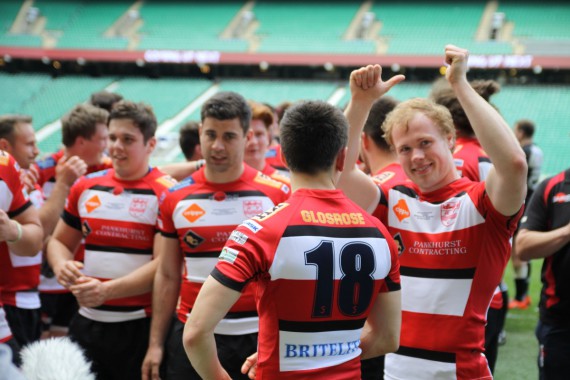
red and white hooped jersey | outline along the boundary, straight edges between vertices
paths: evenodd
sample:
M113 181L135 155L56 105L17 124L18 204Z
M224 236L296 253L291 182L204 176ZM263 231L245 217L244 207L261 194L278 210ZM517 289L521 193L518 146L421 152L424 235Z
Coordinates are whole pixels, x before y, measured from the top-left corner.
M353 379L360 378L360 333L378 293L400 289L398 257L397 249L386 228L377 220L351 201L339 190L317 190L301 189L296 191L286 203L282 203L265 213L244 221L231 235L212 274L219 282L239 292L251 283L258 283L256 298L260 317L257 379L295 379L304 378Z
M39 170L39 176L38 183L41 187L45 198L47 199L51 193L56 179L56 167L58 162L65 154L64 150L62 149L37 162ZM97 165L88 166L86 174L88 174L112 168L112 160L107 156L103 156L101 163Z
M289 194L289 187L244 164L244 172L238 180L223 184L207 182L203 168L172 188L160 207L159 225L164 237L178 239L185 263L180 293L180 301L177 311L178 319L185 323L202 285L216 264L219 254L234 228L243 221L263 212L288 198ZM254 299L255 288L251 286L242 296L216 328L216 334L233 335L242 335L258 331L258 319Z
M0 293L3 304L13 306L24 309L36 309L40 308L41 304L38 290L43 252L39 251L35 256L18 256L11 252L6 256L0 257L0 264L4 269L0 281ZM41 189L36 183L35 188L29 193L29 198L33 205L38 209L43 205L44 201Z
M376 184L381 185L383 190L386 191L397 185L406 183L410 181L407 176L402 167L397 161L386 166L377 172L372 178ZM378 204L372 215L378 218L387 226L387 220L383 219L387 214L387 204L386 197L381 196Z
M19 167L15 160L6 152L0 150L0 209L7 213L8 217L12 218L24 212L27 208L32 206L29 197L20 180ZM11 332L6 320L1 299L0 300L0 343L8 341L12 336ZM9 259L11 254L7 242L0 242L0 260ZM0 262L0 276L4 277L5 264Z
M116 178L113 169L97 172L82 178L72 186L62 218L67 224L83 233L85 243L84 274L104 281L125 276L151 261L153 257L153 244L155 235L158 231L156 226L159 200L176 181L155 168L141 179L133 181L124 181ZM141 295L110 300L95 308L80 307L79 313L87 318L102 322L119 322L142 318L151 315L151 292Z
M510 240L523 210L511 217L504 216L495 210L485 191L485 184L462 178L437 191L423 194L414 186L397 186L388 191L388 219L390 232L399 245L402 283L402 330L399 351L386 355L385 370L385 379L431 379L436 377L444 379L491 379L484 353L484 332L487 309L510 256Z
M456 140L453 156L456 168L460 175L476 182L485 181L488 174L493 165L477 139L475 138L458 137Z

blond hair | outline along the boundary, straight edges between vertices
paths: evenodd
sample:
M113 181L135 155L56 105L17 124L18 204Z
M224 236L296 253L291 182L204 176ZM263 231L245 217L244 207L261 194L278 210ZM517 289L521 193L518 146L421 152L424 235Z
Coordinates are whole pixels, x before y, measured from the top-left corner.
M401 126L408 128L410 121L419 113L424 115L434 122L441 134L444 138L451 135L455 142L455 130L451 115L448 109L427 99L419 98L413 98L397 105L392 112L389 113L385 121L382 125L382 129L384 132L384 137L390 146L394 147L394 143L392 137L394 129Z

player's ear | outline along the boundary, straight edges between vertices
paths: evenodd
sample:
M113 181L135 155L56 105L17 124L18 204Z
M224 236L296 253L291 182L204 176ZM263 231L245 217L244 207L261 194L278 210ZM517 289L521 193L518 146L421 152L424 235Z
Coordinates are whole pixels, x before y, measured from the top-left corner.
M288 164L287 162L282 149L278 152L280 152L280 157L282 162L285 163L285 164L288 168Z
M335 167L336 171L341 172L344 170L345 162L347 151L347 147L344 147L340 149L335 161Z

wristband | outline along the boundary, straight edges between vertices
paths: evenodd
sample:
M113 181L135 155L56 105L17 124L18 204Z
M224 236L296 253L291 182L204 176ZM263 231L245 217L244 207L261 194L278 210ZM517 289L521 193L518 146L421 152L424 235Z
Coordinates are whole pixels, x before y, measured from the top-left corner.
M21 240L23 233L22 227L20 223L19 222L14 220L14 221L16 224L18 232L17 238L13 240L6 240L7 243L16 243Z
M195 171L198 171L203 165L204 167L205 162L204 158L199 160L195 161Z

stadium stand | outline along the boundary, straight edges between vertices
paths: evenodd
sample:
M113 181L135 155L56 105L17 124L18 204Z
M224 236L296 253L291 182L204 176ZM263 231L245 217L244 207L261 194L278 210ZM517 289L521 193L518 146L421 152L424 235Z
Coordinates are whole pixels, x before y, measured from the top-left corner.
M373 54L375 50L373 42L360 40L343 41L343 36L359 8L359 2L332 2L323 7L322 3L313 1L296 4L293 8L290 2L280 1L258 1L253 9L255 16L259 22L259 29L255 32L261 42L257 52L308 53L323 53L327 52Z
M223 31L239 11L243 3L226 1L218 2L189 1L185 2L165 3L157 1L146 1L140 9L140 14L143 24L139 31L140 42L136 48L141 49L179 49L200 50L247 51L248 41L233 39L223 39L219 38Z
M484 2L463 2L454 4L447 2L391 1L375 2L371 10L382 24L380 35L387 40L388 47L387 54L395 55L399 54L430 55L440 54L441 47L448 43L467 48L474 54L512 54L511 44L502 42L476 42L475 33L481 20L485 4Z

